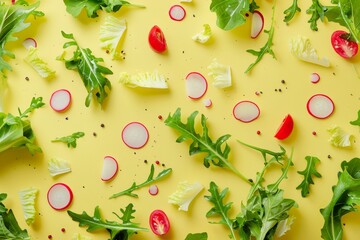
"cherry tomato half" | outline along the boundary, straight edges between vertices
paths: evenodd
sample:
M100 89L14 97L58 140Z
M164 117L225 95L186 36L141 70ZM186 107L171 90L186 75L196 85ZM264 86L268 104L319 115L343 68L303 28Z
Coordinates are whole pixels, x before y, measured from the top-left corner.
M333 33L331 37L331 43L334 49L341 57L346 58L350 58L356 55L358 51L358 44L355 42L348 39L349 35L346 31L338 30Z
M154 210L150 215L149 220L149 224L153 233L160 236L165 234L168 233L168 232L170 228L170 223L168 218L166 214L161 210Z
M165 37L161 29L156 25L152 27L149 33L148 40L150 45L154 51L161 53L165 51L167 47Z
M275 138L282 140L288 137L291 133L293 129L294 123L292 118L290 114L288 114L283 120L275 135Z

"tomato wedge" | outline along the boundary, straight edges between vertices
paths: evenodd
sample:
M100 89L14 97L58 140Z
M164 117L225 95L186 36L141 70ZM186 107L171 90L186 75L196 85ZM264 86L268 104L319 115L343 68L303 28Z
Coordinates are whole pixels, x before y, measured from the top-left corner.
M280 140L286 139L291 133L293 129L294 123L292 118L290 114L288 114L283 120L275 135L275 139L276 138Z
M350 40L349 38L349 34L346 32L341 30L337 30L332 34L331 39L331 43L335 51L342 57L348 59L346 58L351 58L357 54L358 50L358 44L355 42Z
M161 235L165 235L169 231L170 227L170 223L168 218L166 214L161 210L153 210L155 211L151 212L149 219L149 224L154 234L161 236Z
M164 52L167 48L165 37L161 29L156 25L152 27L149 33L148 38L149 43L152 49L157 52L160 53Z

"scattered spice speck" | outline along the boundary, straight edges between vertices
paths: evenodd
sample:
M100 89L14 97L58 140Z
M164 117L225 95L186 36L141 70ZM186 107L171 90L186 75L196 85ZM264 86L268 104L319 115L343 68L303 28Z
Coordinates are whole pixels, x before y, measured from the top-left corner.
M332 158L331 155L326 156L329 158L327 159L331 159Z
M104 128L106 126L102 123L100 126L102 127L100 128Z
M284 79L280 81L282 82L280 83L285 84L286 83Z
M317 134L315 130L314 132L313 130L312 135L316 136Z
M144 163L148 163L148 162L145 158Z
M52 239L52 235L48 235L48 239Z
M97 135L97 133L95 132L93 132L93 136L96 137Z
M61 232L66 232L66 229L65 228L61 228Z
M159 160L156 160L155 162L158 166L160 164Z
M261 131L259 130L255 133L257 133L257 135L261 135Z
M28 81L30 80L29 77L25 77L25 80Z
M158 119L161 120L163 119L162 115L158 115Z

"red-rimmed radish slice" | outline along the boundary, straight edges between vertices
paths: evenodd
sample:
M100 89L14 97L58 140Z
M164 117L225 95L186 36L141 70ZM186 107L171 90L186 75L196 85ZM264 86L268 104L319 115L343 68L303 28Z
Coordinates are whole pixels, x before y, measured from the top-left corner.
M313 83L318 83L320 80L320 75L317 73L312 73L310 76L310 81Z
M73 199L73 195L72 191L69 186L63 183L57 183L53 185L52 185L50 189L48 190L47 197L48 202L51 207L56 210L62 210L67 208L71 203Z
M103 160L103 166L102 170L101 179L104 181L108 181L115 177L115 176L118 171L118 164L116 160L116 159L111 156L105 156Z
M136 149L142 148L147 142L149 137L149 134L147 129L142 123L138 122L131 122L125 126L122 132L122 139L125 144L126 145L131 148Z
M35 48L37 47L37 43L35 39L31 38L26 38L22 43L23 46L27 49L29 49L31 47Z
M152 195L157 195L159 191L157 185L151 185L149 188L149 194Z
M314 117L319 119L323 119L327 118L333 113L335 106L331 98L323 94L315 94L308 100L307 105L307 109L310 115Z
M191 72L185 77L187 95L192 99L198 99L202 97L206 92L208 87L208 84L206 78L201 74L197 72Z
M205 99L203 102L203 103L206 108L210 108L212 106L212 102L211 99Z
M14 5L16 0L11 0L12 5Z
M171 19L176 21L180 21L184 19L186 15L186 11L185 10L182 6L178 5L173 5L169 10L169 15Z
M52 93L50 100L50 105L53 110L59 112L65 111L70 105L72 97L71 98L71 94L68 90L64 89L59 89Z
M289 114L285 116L285 117L282 121L276 132L275 136L274 137L280 140L287 139L285 138L289 137L292 132L294 124L293 119L290 114Z
M252 13L251 31L251 38L255 38L260 34L263 29L264 25L264 18L261 12L258 11L254 11L253 15Z
M250 101L240 101L234 106L233 110L233 114L236 119L242 122L248 123L249 122L253 121L258 118L260 114L260 110L258 106L254 102Z

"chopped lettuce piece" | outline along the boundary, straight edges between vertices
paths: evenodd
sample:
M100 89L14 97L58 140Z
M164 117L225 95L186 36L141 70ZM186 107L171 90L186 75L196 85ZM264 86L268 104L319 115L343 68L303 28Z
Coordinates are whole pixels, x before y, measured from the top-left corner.
M212 35L212 32L209 24L204 24L203 26L203 30L200 32L196 34L192 37L193 40L200 43L205 43L209 40Z
M192 201L196 196L203 188L203 186L198 182L190 183L186 181L184 181L179 183L175 192L169 196L168 201L169 203L174 204L179 206L178 210L188 211L189 206Z
M92 238L84 235L78 234L80 233L76 233L72 236L71 240L92 240Z
M313 48L309 39L305 37L299 36L296 38L294 38L290 40L290 47L291 53L299 59L303 61L319 65L326 67L329 67L330 65L328 58L324 57L320 59L317 53L316 49Z
M222 88L230 87L232 84L231 74L231 70L229 66L226 66L221 64L216 60L218 59L213 59L212 63L208 66L208 71L209 69L208 75L210 75L214 80L213 84L215 87Z
M352 143L353 135L349 134L344 131L339 127L335 125L328 129L328 131L331 135L329 141L333 146L338 147L351 147L352 145Z
M37 52L37 48L31 47L29 47L28 53L24 60L27 63L43 78L47 79L51 79L55 77L55 71L50 68L47 63L42 60L38 55Z
M294 223L295 219L296 218L292 215L290 215L287 219L281 220L278 224L275 234L276 238L278 238L284 236L288 230L289 231L291 229L291 225Z
M29 225L33 224L35 220L36 211L35 207L35 203L37 192L38 194L38 189L34 188L31 187L20 191L19 194L20 200L22 207L26 223Z
M122 59L121 52L119 52L119 43L127 27L126 24L126 20L122 19L119 19L113 16L109 15L107 15L104 23L100 28L100 37L99 35L100 43L100 47L108 51L109 51L109 53L112 57L112 59Z
M1 71L0 73L0 112L4 112L4 108L3 103L6 93L8 89L7 80L6 76Z
M155 71L151 73L147 72L142 72L137 74L131 75L125 72L121 73L120 75L119 82L129 87L136 88L134 87L150 88L167 89L168 87L165 77L162 74L158 73L155 69Z
M71 169L69 163L65 160L58 158L51 158L48 162L48 168L50 175L51 176L53 177L58 175L66 173L71 172Z

